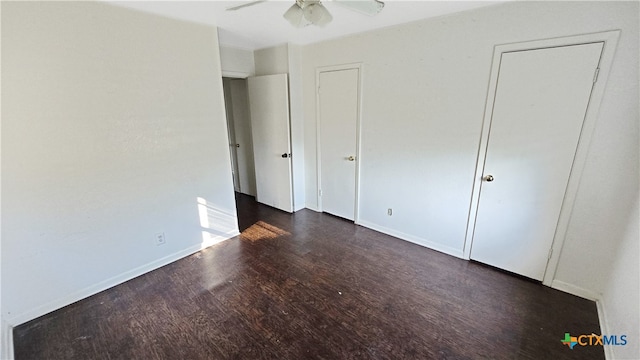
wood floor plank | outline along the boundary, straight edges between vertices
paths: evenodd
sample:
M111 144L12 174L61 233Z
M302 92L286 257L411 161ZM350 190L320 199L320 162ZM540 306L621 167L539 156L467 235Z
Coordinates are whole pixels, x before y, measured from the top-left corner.
M566 332L573 334L600 333L595 303L477 263L462 260L358 226L336 217L307 210L289 214L258 204L250 196L236 195L241 235L76 303L14 328L15 355L17 360L30 359L604 359L603 347L575 347L572 351L560 342Z

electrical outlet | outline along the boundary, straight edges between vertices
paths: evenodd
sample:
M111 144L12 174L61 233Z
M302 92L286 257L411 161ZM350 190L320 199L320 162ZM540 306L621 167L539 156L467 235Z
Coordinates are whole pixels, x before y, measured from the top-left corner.
M387 212L388 216L392 216L392 208L388 208Z
M159 233L155 234L155 242L156 246L164 245L166 242L165 234L163 233Z

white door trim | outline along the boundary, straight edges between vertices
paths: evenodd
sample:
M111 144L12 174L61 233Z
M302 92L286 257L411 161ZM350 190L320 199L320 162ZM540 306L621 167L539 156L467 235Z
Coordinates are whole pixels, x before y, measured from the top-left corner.
M358 69L358 80L357 91L358 95L356 127L356 172L355 176L356 182L355 188L354 221L355 225L359 223L359 206L361 155L361 127L362 91L363 77L362 70L363 68L362 63L352 63L350 64L316 67L316 81L315 85L316 93L316 164L317 190L316 195L317 197L318 211L323 212L322 201L320 194L320 190L322 189L321 178L322 171L321 166L321 139L320 110L320 95L319 91L320 83L320 74L323 72L328 72L355 69Z
M230 71L222 70L222 77L234 78L239 79L245 79L253 75L247 72Z
M550 286L554 278L571 216L578 188L586 160L590 142L597 120L598 111L601 103L620 34L620 30L613 30L604 32L516 43L496 45L494 49L492 65L479 146L468 221L463 252L463 258L470 259L471 250L478 208L482 175L484 171L484 160L486 156L490 126L495 98L501 55L508 52L521 51L598 42L603 42L604 46L598 67L599 71L596 82L592 90L571 171L560 213L551 249L551 254L547 263L543 280L544 285Z

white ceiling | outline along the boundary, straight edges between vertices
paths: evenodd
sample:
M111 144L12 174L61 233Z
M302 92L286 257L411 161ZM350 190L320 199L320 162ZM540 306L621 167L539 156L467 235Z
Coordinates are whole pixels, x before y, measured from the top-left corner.
M224 11L228 8L252 1L106 1L112 4L178 19L218 26L220 44L252 50L273 46L289 42L303 45L379 28L391 26L426 18L439 16L504 2L509 0L489 1L422 1L386 0L384 9L378 15L371 17L346 9L330 1L322 2L333 16L333 21L324 28L309 26L299 29L294 28L281 16L296 0L272 0L235 11Z

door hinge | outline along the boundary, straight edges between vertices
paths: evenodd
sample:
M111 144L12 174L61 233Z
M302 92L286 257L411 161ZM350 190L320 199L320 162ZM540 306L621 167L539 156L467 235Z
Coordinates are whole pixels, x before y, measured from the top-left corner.
M321 93L321 89L319 85L317 89L318 94L320 94Z
M553 251L553 248L550 248L548 255L548 259L551 259Z
M322 194L322 190L320 188L318 191L318 194L321 198Z
M593 83L596 83L598 78L599 72L599 70L601 69L597 68L595 70L593 81Z

